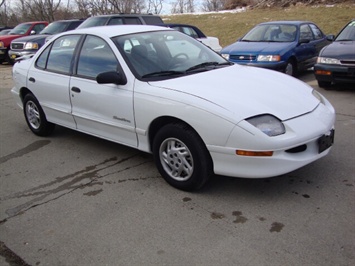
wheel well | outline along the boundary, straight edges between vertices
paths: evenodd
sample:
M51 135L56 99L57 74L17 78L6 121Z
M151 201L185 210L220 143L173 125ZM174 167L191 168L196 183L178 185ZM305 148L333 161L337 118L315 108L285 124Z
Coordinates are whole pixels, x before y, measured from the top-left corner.
M191 129L202 139L199 135L194 128L184 121L180 119L173 117L168 116L164 116L162 117L156 118L151 124L149 128L149 141L150 149L152 149L155 136L159 130L161 128L168 124L178 123L183 124L190 128Z
M289 61L291 61L297 66L298 63L296 57L295 56L291 56L289 59Z
M20 97L22 101L23 102L26 95L32 92L28 89L29 88L24 87L20 89Z

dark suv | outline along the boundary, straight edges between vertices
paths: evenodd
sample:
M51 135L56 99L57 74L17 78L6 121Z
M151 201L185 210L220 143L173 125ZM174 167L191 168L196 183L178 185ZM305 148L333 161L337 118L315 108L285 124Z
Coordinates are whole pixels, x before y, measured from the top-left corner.
M9 63L14 63L15 59L22 56L35 54L43 45L46 41L47 37L52 35L71 30L76 29L84 20L74 19L72 20L62 20L56 21L51 23L38 34L40 35L34 35L18 38L11 42L9 53L9 55L11 62Z
M81 24L78 28L87 28L96 26L117 25L133 24L138 25L146 24L149 25L157 25L164 24L160 16L149 14L112 14L110 15L104 15L96 16L88 18L85 22Z

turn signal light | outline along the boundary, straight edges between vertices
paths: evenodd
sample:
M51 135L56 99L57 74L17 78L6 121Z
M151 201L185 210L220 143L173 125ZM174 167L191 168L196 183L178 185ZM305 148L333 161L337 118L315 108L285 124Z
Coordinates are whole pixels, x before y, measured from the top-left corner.
M258 157L262 156L266 157L267 156L271 156L273 155L273 151L250 151L240 150L236 150L236 154L242 156L260 156Z
M331 75L331 71L322 70L318 70L317 69L316 74L321 75Z

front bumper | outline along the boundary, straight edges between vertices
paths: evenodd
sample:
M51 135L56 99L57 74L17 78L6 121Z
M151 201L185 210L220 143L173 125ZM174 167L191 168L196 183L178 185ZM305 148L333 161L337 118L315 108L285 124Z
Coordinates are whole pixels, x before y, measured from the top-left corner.
M15 61L15 59L20 57L28 55L32 55L36 53L37 49L36 51L21 51L9 50L9 58L14 61Z
M315 63L314 70L315 78L319 81L327 82L340 83L355 83L355 66L338 65L316 64Z
M0 60L6 59L7 53L8 53L7 49L0 49Z
M335 110L328 101L324 99L325 103L320 105L312 112L283 122L286 128L286 133L275 137L264 137L262 131L259 136L255 134L243 135L240 127L236 127L233 131L225 147L209 145L207 145L213 160L215 174L228 176L250 178L264 178L276 176L288 173L302 167L327 155L331 149L334 138ZM244 150L264 152L265 151L273 151L273 156L241 156L236 154L236 150Z

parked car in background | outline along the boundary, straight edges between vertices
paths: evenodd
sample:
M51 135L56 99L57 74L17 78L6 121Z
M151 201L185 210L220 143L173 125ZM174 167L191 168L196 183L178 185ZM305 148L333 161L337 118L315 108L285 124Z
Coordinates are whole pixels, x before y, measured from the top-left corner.
M82 23L77 29L87 28L97 26L123 25L158 25L164 23L160 16L156 15L148 14L111 14L109 15L104 15L94 16L86 19L84 23Z
M221 54L226 58L232 62L247 65L266 68L280 71L293 76L297 75L298 71L305 70L314 66L318 55L321 49L330 43L332 39L331 35L327 36L314 23L305 21L274 21L259 24L250 31L235 43L228 46L222 49Z
M17 103L24 111L25 120L33 133L41 136L50 135L56 124L129 146L152 154L158 170L169 184L183 190L199 189L213 173L228 176L252 178L268 177L287 173L312 162L328 154L334 139L335 112L333 107L320 93L301 81L280 73L258 68L246 67L231 63L200 42L178 31L162 27L142 25L128 25L126 26L96 27L76 30L55 35L42 49L31 58L17 62L13 68L14 87L12 93Z
M198 40L203 43L207 46L211 48L213 50L219 53L220 52L222 48L219 43L219 39L216 37L206 36L200 29L195 26L186 24L174 24L166 23L162 26L164 26L177 30L190 36Z
M10 45L12 40L22 37L22 36L33 35L37 34L45 28L48 24L48 22L44 21L36 21L34 22L27 22L19 24L6 35L0 36L0 64L4 62L5 61L12 62L10 58L9 57L8 51L10 50Z
M315 78L317 79L319 87L330 88L332 83L355 83L355 19L353 19L341 30L335 39L335 41L322 49L317 60L314 70Z
M9 56L11 63L15 62L16 58L26 55L32 55L36 53L44 44L48 36L75 29L84 21L76 18L72 20L62 20L56 21L51 23L46 27L37 35L32 35L18 38L12 41L10 45Z
M8 33L12 30L10 29L5 29L0 31L0 35L8 35Z

